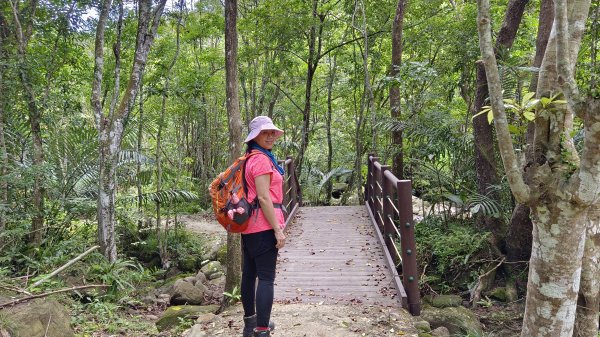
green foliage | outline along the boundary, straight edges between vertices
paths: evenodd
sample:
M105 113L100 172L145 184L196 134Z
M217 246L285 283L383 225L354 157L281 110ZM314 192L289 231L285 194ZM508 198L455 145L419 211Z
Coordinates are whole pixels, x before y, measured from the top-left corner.
M148 270L143 268L138 262L131 260L123 260L119 259L112 263L109 262L100 255L96 258L100 261L90 265L86 274L88 279L93 282L99 282L108 285L107 296L114 299L122 297L125 294L135 291L137 285L145 281L149 281L151 278Z
M223 292L223 294L230 306L240 301L241 299L241 289L237 286L235 286L231 292Z
M424 270L426 277L421 281L429 283L431 287L441 289L466 289L471 282L477 277L476 271L487 262L486 257L489 253L489 240L490 233L475 231L470 223L463 223L456 221L451 222L447 229L443 226L440 218L431 216L426 218L415 227L415 232L419 269Z

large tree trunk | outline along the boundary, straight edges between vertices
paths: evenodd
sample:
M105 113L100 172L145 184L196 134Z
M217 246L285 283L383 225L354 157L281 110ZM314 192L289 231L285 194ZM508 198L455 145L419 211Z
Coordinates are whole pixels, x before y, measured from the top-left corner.
M584 100L579 94L574 75L574 70L591 0L575 0L569 3L565 0L555 0L554 23L542 65L538 87L538 98L545 97L552 93L562 92L567 104L554 106L550 109L537 111L535 123L534 163L530 168L531 180L526 182L517 161L502 99L502 89L496 60L492 46L490 8L489 0L478 0L478 27L481 51L486 72L499 147L511 190L517 201L530 206L534 228L525 311L521 336L571 336L574 328L577 295L579 290L585 233L585 218L587 209L598 197L600 174L600 134L597 130L600 123L598 113L598 101L591 98ZM581 159L577 156L577 152L565 146L570 140L569 119L574 114L581 116L584 126L584 141ZM571 165L575 165L576 170L570 170ZM570 152L563 155L562 151Z
M586 236L582 264L582 270L580 288L577 303L577 311L573 336L576 337L598 337L598 317L600 302L600 204L598 203L588 209L586 225Z
M329 74L327 84L327 109L325 121L326 121L327 154L327 173L331 172L333 168L333 145L331 128L333 108L332 104L333 98L332 99L333 91L333 84L335 80L336 70L336 58L335 56L329 59L329 63L330 61ZM330 203L333 186L333 182L331 178L326 182L325 189L325 205L329 205Z
M402 41L405 10L408 0L398 0L395 16L392 27L392 61L390 73L391 78L399 75L399 68L401 65L403 46ZM396 177L403 180L403 149L402 130L392 131L392 145L394 149L392 164L392 171ZM391 117L396 120L400 120L401 116L401 107L400 90L397 85L392 85L389 91L390 98Z
M226 80L226 106L228 114L230 161L232 162L242 153L242 129L241 116L239 108L238 83L237 72L237 49L238 45L237 32L237 0L225 0L225 58ZM241 239L239 234L228 233L227 238L227 272L224 292L233 293L233 289L240 284L241 278ZM230 304L226 298L222 304L222 308Z
M532 232L533 226L530 217L530 211L529 207L523 204L517 203L513 211L511 219L508 226L506 245L507 262L528 261L530 257L531 251ZM539 68L542 62L544 56L552 25L554 15L553 0L542 0L540 7L538 23L538 31L536 41L536 54L534 58L533 66ZM525 154L527 163L533 162L533 145L534 123L529 123L527 129L526 142L527 142ZM537 82L538 74L534 72L529 90L531 92L537 91Z
M115 89L108 113L104 113L101 95L104 64L104 36L111 5L111 0L104 0L101 5L96 33L95 46L95 61L91 103L94 113L96 127L98 131L99 153L98 215L98 241L104 256L114 263L117 257L115 230L115 203L117 183L116 166L125 124L135 100L139 88L139 84L151 45L154 39L166 1L162 0L152 9L152 0L142 0L138 2L138 23L134 59L127 86L117 107L118 96L120 92L118 88L120 65L120 41L117 41L115 51L116 60L115 79Z
M480 116L473 119L473 132L475 148L475 165L477 178L478 192L481 194L486 195L493 200L500 202L500 195L489 187L499 184L499 179L497 173L497 161L496 163L493 129L484 116ZM495 51L497 56L499 49L507 49L511 47L514 41L525 7L529 0L511 0L508 5L502 26L498 34L496 42ZM478 216L477 220L479 227L487 229L493 233L495 243L503 250L503 243L506 232L506 225L500 218L488 216ZM475 114L479 112L485 104L485 101L488 97L488 92L487 79L485 69L482 63L478 61L477 66L477 82L475 100L472 113Z

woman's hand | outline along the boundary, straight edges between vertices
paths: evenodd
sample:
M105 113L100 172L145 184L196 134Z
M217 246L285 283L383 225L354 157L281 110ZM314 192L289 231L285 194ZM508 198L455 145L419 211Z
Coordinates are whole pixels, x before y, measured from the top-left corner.
M276 247L278 249L284 248L286 237L281 229L277 231L275 231L275 236L277 240Z

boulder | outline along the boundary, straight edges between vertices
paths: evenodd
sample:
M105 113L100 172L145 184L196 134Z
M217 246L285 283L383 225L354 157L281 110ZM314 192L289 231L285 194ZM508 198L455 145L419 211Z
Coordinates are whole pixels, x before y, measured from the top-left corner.
M196 276L196 284L201 283L205 283L207 280L207 278L205 274L201 271L199 271Z
M204 292L199 287L195 287L193 284L186 281L182 279L177 280L173 286L173 293L170 299L170 303L175 305L184 304L202 304L204 297Z
M217 261L211 261L205 265L201 268L201 270L205 275L208 279L215 279L210 277L214 274L220 273L222 274L223 273L223 269L221 263Z
M461 306L457 307L436 308L429 306L423 308L421 314L421 318L429 322L432 328L436 329L443 326L447 328L451 335L460 335L471 334L482 335L482 329L481 324L473 312Z
M203 330L203 326L201 324L197 324L193 326L192 327L187 333L188 334L184 334L185 337L205 337L207 336L207 332Z
M462 300L461 296L455 295L427 295L423 297L423 301L428 304L434 307L439 308L452 307L456 307L461 306Z
M168 308L163 313L159 319L156 324L158 331L165 331L177 326L179 324L180 318L195 319L203 314L210 313L215 313L219 309L219 305L208 305L204 306L188 305L183 305L179 306L172 306Z
M70 337L75 335L70 325L70 314L64 306L55 300L49 299L39 299L13 307L4 309L8 322L7 330L12 336L45 337Z
M447 328L442 326L437 328L432 331L431 330L431 335L435 337L451 337L450 332Z

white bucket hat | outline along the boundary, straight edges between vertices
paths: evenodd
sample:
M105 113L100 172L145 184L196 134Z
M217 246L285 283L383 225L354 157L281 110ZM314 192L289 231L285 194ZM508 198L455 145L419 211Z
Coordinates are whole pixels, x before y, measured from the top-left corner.
M247 143L257 137L261 131L266 130L271 130L276 131L276 139L283 135L284 131L275 126L270 118L266 116L258 116L251 121L249 125L249 133L244 142Z

